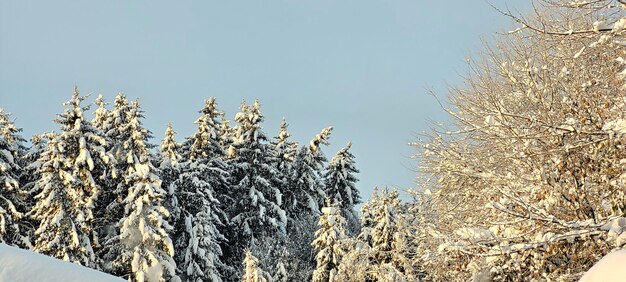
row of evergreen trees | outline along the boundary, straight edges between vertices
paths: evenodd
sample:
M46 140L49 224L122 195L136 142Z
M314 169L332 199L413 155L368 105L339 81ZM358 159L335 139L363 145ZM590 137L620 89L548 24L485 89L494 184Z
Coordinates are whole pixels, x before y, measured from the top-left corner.
M425 276L420 267L416 263L415 246L413 241L417 225L412 223L414 218L410 211L413 204L401 203L397 191L381 190L375 189L371 199L363 205L362 210L360 232L351 235L340 205L328 199L318 222L318 227L312 245L316 251L314 269L311 276L304 280L294 280L293 276L287 275L283 264L279 263L273 273L269 271L264 271L259 260L250 251L246 252L244 262L244 271L241 281L245 282L292 281L303 281L326 282L334 281L351 282L376 281L401 282L418 281Z
M278 281L302 281L325 276L313 271L316 265L315 249L323 249L322 239L314 239L318 219L322 230L327 227L324 221L330 210L348 221L348 236L359 233L359 223L353 207L361 201L355 185L357 171L349 145L337 153L328 164L320 146L328 144L331 127L322 130L309 144L302 146L292 142L284 119L277 137L270 140L262 129L263 117L258 100L249 106L244 102L235 117L236 125L231 126L212 98L207 99L196 122L197 131L180 143L176 142L174 129L168 125L158 151L149 141L152 133L142 126L143 113L137 101L130 101L122 94L117 95L110 110L101 95L96 99L93 119L85 116L90 107L82 105L85 99L75 88L72 98L64 104L67 109L55 119L61 130L34 136L28 148L8 115L0 110L0 235L0 241L137 281L181 280L192 281L235 281L241 279L245 249L260 258L260 267L277 270L272 275ZM326 200L332 208L323 209Z

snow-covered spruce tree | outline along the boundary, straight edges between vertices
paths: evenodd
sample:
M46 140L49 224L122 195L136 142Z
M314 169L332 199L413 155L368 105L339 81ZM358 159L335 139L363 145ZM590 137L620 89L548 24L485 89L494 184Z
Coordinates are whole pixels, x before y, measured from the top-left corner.
M315 257L315 251L313 247L310 243L315 239L315 233L317 229L317 222L320 216L316 214L302 214L295 220L290 220L287 232L287 237L284 241L286 252L282 260L289 276L289 281L310 281L312 278L312 274L315 269L316 264Z
M413 231L407 227L405 219L406 215L398 197L398 193L394 191L390 192L386 189L382 190L375 189L371 199L364 204L364 212L370 213L362 217L363 228L357 238L345 241L349 250L344 256L340 264L337 268L337 281L418 281L411 255L412 249L409 243L409 236Z
M348 143L346 147L337 152L328 166L325 176L325 193L328 198L332 199L333 202L339 204L340 208L352 212L355 205L360 203L360 195L358 190L354 184L359 180L353 175L359 172L355 167L354 156L349 150L353 143Z
M98 109L95 113L100 113L101 118L93 118L92 123L99 126L107 141L106 149L115 159L115 170L105 183L105 188L100 198L100 206L97 210L97 223L100 240L104 244L98 254L103 264L101 268L106 272L120 276L128 273L127 266L116 262L125 246L119 240L119 224L124 214L124 200L128 195L130 186L126 181L124 176L130 168L131 164L128 157L133 147L124 145L127 143L132 144L131 139L132 134L130 126L130 103L124 94L120 93L115 97L113 109L107 114L103 100L99 99Z
M290 180L293 179L293 161L297 148L297 144L289 140L290 135L287 131L287 124L283 118L278 136L274 137L270 145L267 149L271 150L272 161L272 165L275 174L272 178L272 186L278 188L282 197L283 209L285 209L286 202L295 203L294 199L289 200L285 197L292 197ZM288 240L285 236L267 236L263 238L256 238L254 246L250 246L250 251L254 254L259 254L260 258L259 265L264 269L273 269L277 268L279 279L291 279L300 280L298 276L292 271L288 277L286 265L294 266L292 268L297 268L296 258L291 255L287 248ZM288 216L285 225L294 225ZM268 256L264 254L282 254L279 256ZM280 269L286 270L284 275L280 274Z
M109 162L111 169L105 174L100 175L95 181L101 188L101 192L98 200L98 204L94 210L94 216L93 227L96 231L98 238L96 248L96 254L100 261L105 265L100 265L100 269L106 270L107 266L110 262L110 257L103 257L109 250L108 246L105 246L108 240L115 232L115 225L121 216L121 212L117 213L115 219L111 218L111 214L107 212L113 202L113 193L121 179L117 177L117 169L118 167L117 160L123 158L123 156L116 156L111 149L115 146L118 141L119 133L114 130L114 121L112 116L112 112L107 109L107 104L103 96L99 95L94 102L96 108L94 112L94 116L91 121L91 125L100 131L104 140L104 149L111 158Z
M245 257L243 261L244 266L243 273L241 280L243 282L267 282L266 278L267 274L258 266L258 260L249 250L245 250Z
M230 247L224 236L229 230L223 227L228 227L227 223L228 217L224 211L227 205L232 204L229 180L229 165L224 160L224 150L221 143L222 113L218 110L215 98L210 98L206 100L200 116L195 122L198 127L197 131L185 141L182 148L184 159L181 165L182 171L179 179L173 184L179 189L178 194L181 212L181 218L175 226L175 246L176 252L175 259L178 265L178 270L181 276L190 280L207 279L214 281L224 278L237 279L234 268L223 263L224 255L223 248L229 255Z
M375 223L371 230L370 259L371 270L369 272L374 280L379 281L413 281L415 280L413 267L409 257L407 245L408 228L407 228L397 191L389 191L386 188L379 193L378 200L373 207L373 221Z
M287 273L288 272L287 265L292 266L298 265L297 258L287 255L289 254L287 246L288 246L287 238L282 234L280 234L275 236L255 237L254 240L249 249L252 254L258 257L259 263L259 267L263 269L276 270L281 262ZM297 280L300 276L295 273L289 273L287 279L292 280L292 279ZM310 278L310 273L307 273L306 277ZM268 279L270 279L271 274Z
M42 164L39 172L41 177L37 184L41 192L35 198L37 204L29 214L39 226L36 232L34 251L38 251L48 255L70 261L81 261L82 246L80 246L79 237L77 233L78 228L69 214L75 209L71 195L73 191L66 189L66 183L71 183L71 165L63 156L59 140L54 133L48 133L51 137L47 143L47 147L38 161Z
M180 276L190 281L222 281L222 277L232 275L233 271L222 262L222 248L219 244L226 240L221 231L223 224L221 220L225 218L225 214L220 208L219 202L214 195L213 187L224 184L226 172L212 165L211 159L202 158L190 160L184 163L181 175L174 183L178 190L177 194L182 218L176 224L175 258Z
M372 279L371 271L372 265L371 255L372 233L374 227L376 223L375 220L376 207L380 205L380 192L378 188L374 188L372 195L368 201L364 202L361 208L360 227L360 232L355 236L345 241L347 251L342 260L337 268L337 280L349 282L368 281Z
M369 200L363 204L361 208L360 225L360 232L357 236L359 240L371 246L372 240L372 230L375 224L376 224L374 215L376 207L379 205L379 200L380 190L376 187L375 187Z
M116 186L119 179L116 179L116 163L112 161L113 168L108 175L102 176L95 180L99 183L102 189L99 199L99 203L94 212L95 219L94 222L94 227L98 233L100 243L103 243L111 232L107 232L106 228L113 225L107 218L107 209L112 201L112 193ZM113 156L111 149L114 145L116 139L111 137L117 137L116 133L111 132L113 120L110 111L106 108L107 104L101 94L96 99L94 103L97 107L94 112L94 116L90 124L101 132L105 141L104 149ZM115 157L120 158L120 156Z
M30 199L28 204L32 207L34 204L32 199L39 191L37 183L40 178L39 172L41 165L39 161L42 154L46 149L48 140L47 138L48 134L43 134L33 135L30 141L31 145L30 147L26 149L21 161L23 168L20 177L20 185L25 192L29 194L28 197ZM30 211L30 208L26 209Z
M316 259L316 268L313 274L313 282L319 282L336 281L337 269L341 260L345 253L344 245L344 240L347 238L345 228L346 221L341 214L342 210L337 203L331 204L331 200L327 198L327 205L321 209L323 210L318 223L319 227L315 234L315 239L312 243L317 252Z
M359 224L358 215L354 209L355 205L361 203L360 194L355 184L358 180L354 174L360 172L355 166L354 155L349 150L352 144L350 141L346 147L337 152L330 162L326 170L324 179L325 183L325 191L326 197L330 198L333 202L338 204L343 217L347 220L347 229L350 235L358 234Z
M157 175L158 171L152 164L150 151L147 141L150 136L149 130L143 128L140 119L144 117L138 102L134 101L130 105L126 114L126 124L122 124L120 129L130 133L129 139L123 141L123 147L126 151L124 162L127 166L126 170L120 171L120 175L124 180L118 188L126 185L127 194L122 203L124 204L123 216L119 223L119 237L116 241L121 243L122 247L121 252L114 262L124 271L122 275L136 281L164 281L177 279L175 271L176 265L172 257L174 253L173 245L168 233L171 227L167 221L170 212L164 207L164 200L166 193L161 187L161 181Z
M236 155L236 151L233 145L234 140L236 133L235 128L230 126L231 121L226 119L224 114L222 111L221 115L220 138L220 143L225 151L225 159L228 160L232 159Z
M94 111L94 117L91 121L92 125L102 131L106 134L111 127L111 112L106 108L107 104L104 99L103 95L99 95L96 99L94 103L98 108Z
M194 215L186 215L185 219L186 233L187 244L183 250L183 257L179 267L183 271L180 275L188 281L222 281L222 273L229 268L221 262L222 251L219 242L225 240L214 222L218 221L217 217L210 208L211 204L205 203L201 210ZM217 205L214 199L213 206Z
M30 240L24 226L21 222L24 216L23 212L26 206L27 194L20 185L20 176L22 172L22 166L19 164L23 154L23 149L21 143L23 140L19 133L21 130L15 127L8 114L4 113L4 109L0 108L0 242L15 246L26 247L30 246Z
M169 219L170 225L174 226L180 219L180 209L177 197L177 189L174 183L179 177L181 170L180 164L182 157L180 154L180 144L175 141L175 133L171 124L168 124L162 141L159 148L160 148L158 157L156 161L160 172L160 178L162 182L161 187L166 193L164 205L170 212L170 217Z
M283 117L280 127L280 130L278 134L271 143L273 147L274 159L275 161L274 166L277 173L276 182L274 185L281 191L283 202L283 210L295 210L296 201L294 192L291 188L292 185L291 180L295 179L294 161L297 151L297 143L289 140L291 134L287 131L288 125Z
M512 33L499 36L496 44L486 48L483 59L471 62L465 85L452 91L450 102L453 108L448 110L454 123L440 132L432 132L419 144L425 204L422 208L423 225L430 235L419 242L426 247L418 255L432 280L467 280L482 277L499 281L576 279L597 260L614 248L622 248L626 241L624 212L626 168L626 121L624 117L624 84L626 19L624 10L613 1L552 1L545 5L536 4L540 15L513 18L522 25Z
M128 150L124 148L124 140L130 139L130 133L127 129L129 109L130 105L125 95L121 93L114 97L113 109L109 111L103 97L99 96L96 100L97 109L91 123L103 132L106 143L105 147L108 153L114 157L114 168L109 176L104 179L103 190L99 200L99 204L96 210L96 219L95 226L98 232L99 240L102 246L97 254L102 263L101 268L104 271L116 275L121 275L127 271L121 271L120 267L114 268L113 263L120 254L123 245L118 241L119 237L119 229L118 225L124 213L124 208L123 201L128 193L128 187L121 173L128 170L127 156Z
M31 139L31 146L25 150L24 154L20 160L23 168L20 177L20 185L21 189L24 194L23 198L22 206L19 210L26 212L32 210L35 204L35 195L39 194L40 189L37 183L41 177L40 172L42 164L40 161L41 156L47 147L47 134L41 134L39 135L33 135ZM20 232L24 238L21 247L31 250L34 248L33 244L35 228L39 225L31 216L23 216L20 225Z
M372 263L370 255L372 242L372 231L375 224L375 218L374 216L376 208L379 204L379 195L380 193L378 188L374 188L372 195L368 201L364 202L361 209L360 228L360 232L354 237L347 239L345 243L347 251L341 261L337 269L337 280L349 282L367 281L371 279L370 271Z
M323 171L325 166L324 164L327 160L320 148L321 145L328 145L328 139L333 128L329 127L324 129L312 139L309 145L301 147L296 156L294 165L295 173L292 181L293 185L292 189L295 194L296 203L290 206L295 206L292 210L288 210L290 215L305 214L319 214L320 208L324 203L325 196L324 192Z
M201 114L194 123L197 125L197 131L189 139L188 137L184 144L184 155L185 159L209 158L213 158L224 155L224 150L221 142L224 138L223 127L223 114L217 107L217 103L214 97L206 99L204 106L199 112Z
M112 159L105 151L103 147L105 142L101 135L100 131L93 127L84 117L84 112L90 107L82 107L81 103L85 98L80 96L75 86L73 97L67 102L63 104L69 107L55 120L61 127L61 131L52 137L45 152L41 156L42 167L40 172L41 178L38 183L41 191L36 197L37 203L30 214L40 224L35 233L36 238L34 250L51 256L94 268L98 266L93 247L96 243L97 237L92 225L96 205L102 189L95 179L102 175L106 175L110 167L109 163Z
M224 128L223 113L217 107L217 103L214 97L206 99L203 109L198 112L202 113L194 123L197 124L197 131L184 142L182 149L184 161L197 161L205 164L211 168L207 172L206 179L210 184L214 195L218 201L217 210L222 211L233 204L229 173L231 170L229 163L225 161L224 139L229 139L228 134L223 132ZM226 223L227 217L219 218ZM219 212L217 215L222 216Z
M234 144L236 151L236 155L231 161L233 182L234 204L229 208L228 213L231 217L231 224L236 228L237 232L233 237L228 239L239 248L240 252L245 248L253 246L255 240L261 240L265 237L283 236L285 232L286 217L285 212L281 207L282 203L282 196L278 187L273 186L277 174L272 164L271 146L267 142L267 138L261 127L263 119L259 102L255 101L250 107L243 102L241 108L241 112L237 113L235 119L238 123ZM234 257L242 259L241 254Z
M327 146L332 127L322 129L308 145L300 148L294 158L292 178L284 189L287 196L284 200L288 220L287 231L287 238L285 244L289 258L286 267L291 279L307 281L311 279L312 272L315 268L315 251L310 243L314 240L320 211L319 207L323 204L324 192L323 171L326 159L320 148L321 144Z

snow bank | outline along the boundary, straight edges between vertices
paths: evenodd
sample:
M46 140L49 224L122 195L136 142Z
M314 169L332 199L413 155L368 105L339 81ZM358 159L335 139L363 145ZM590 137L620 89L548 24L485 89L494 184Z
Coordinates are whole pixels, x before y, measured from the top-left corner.
M85 267L53 258L43 255L9 246L5 244L0 244L0 281L26 282L30 281L49 282L57 281L78 282L82 282L87 281L91 282L108 281L124 281L119 278Z
M579 282L611 282L624 281L626 278L626 250L619 250L609 254L604 257L585 273Z

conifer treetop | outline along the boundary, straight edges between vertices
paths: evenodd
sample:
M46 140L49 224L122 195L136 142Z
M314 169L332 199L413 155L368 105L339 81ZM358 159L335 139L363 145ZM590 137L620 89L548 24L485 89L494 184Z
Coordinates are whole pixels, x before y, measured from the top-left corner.
M355 166L354 155L348 150L352 147L352 142L348 142L347 146L339 150L333 157L329 163L325 177L325 191L327 197L332 197L334 201L338 202L341 206L343 208L350 210L357 204L360 202L360 196L355 184L359 180L353 175L360 171Z
M289 141L289 139L292 135L288 131L288 125L284 117L281 122L280 129L278 135L274 139L272 143L274 145L274 149L276 153L276 157L277 157L281 160L289 162L293 162L297 149L297 143Z
M171 123L168 123L165 132L164 137L161 143L160 148L160 155L163 161L168 161L172 167L177 167L181 158L178 152L178 145L175 139L175 135L176 133L173 128Z
M288 139L288 138L292 136L288 131L288 123L287 123L285 118L283 117L281 121L279 135L278 133L277 139L280 141L284 141Z
M92 119L92 123L95 127L105 131L109 129L104 127L108 126L108 124L110 115L110 111L106 108L107 104L104 99L103 95L99 95L96 99L94 103L97 107L97 108L94 113L94 118ZM102 132L105 133L106 135L106 132Z
M223 117L223 113L217 109L217 103L215 97L211 97L206 100L203 108L199 111L201 114L194 123L197 125L197 130L187 143L190 147L188 155L190 159L201 158L213 158L224 155L222 145L224 136L222 131L226 130L223 126L222 121Z
M3 108L0 108L0 137L4 138L8 144L15 144L16 142L20 142L24 139L17 134L22 130L14 126L14 122L10 120L11 114L5 113Z
M22 169L18 162L21 155L20 145L21 137L17 134L19 131L9 119L9 115L4 113L0 107L0 242L4 242L12 245L22 243L20 239L21 235L17 222L22 219L23 213L19 209L19 204L21 203L22 193L19 181L20 172Z
M333 126L325 128L311 140L310 144L310 148L312 152L316 152L319 150L319 146L322 145L329 145L329 141L328 140L333 129Z

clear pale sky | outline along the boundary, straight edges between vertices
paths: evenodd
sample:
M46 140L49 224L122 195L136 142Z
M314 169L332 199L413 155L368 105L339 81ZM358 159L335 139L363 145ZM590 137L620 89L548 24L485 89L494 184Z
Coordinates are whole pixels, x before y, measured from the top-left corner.
M102 93L110 103L118 92L123 92L131 99L139 98L147 117L143 124L155 134L152 143L159 144L168 121L173 123L179 142L194 132L196 118L205 98L213 96L232 120L242 100L260 99L265 117L264 129L269 136L276 135L282 116L287 119L295 141L305 143L326 126L335 126L330 146L323 149L329 158L349 141L353 142L353 152L360 170L358 187L366 199L374 186L388 186L403 189L413 187L417 163L410 157L415 151L406 144L415 140L415 134L427 130L429 120L444 120L446 116L424 89L433 89L444 97L447 85L461 85L466 57L481 49L481 37L489 40L495 32L508 30L512 26L509 20L491 8L486 1L348 0L189 1L51 1L1 0L0 5L0 106L12 114L27 140L33 134L59 129L52 121L63 109L62 103L70 98L75 83L83 94L91 94L89 102ZM529 1L491 0L495 6L523 9Z

